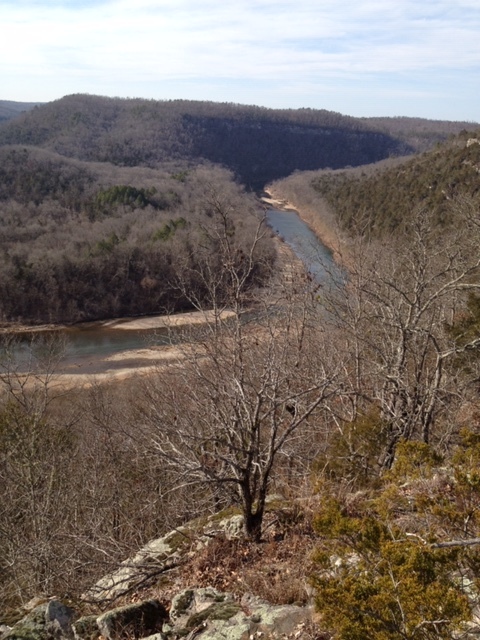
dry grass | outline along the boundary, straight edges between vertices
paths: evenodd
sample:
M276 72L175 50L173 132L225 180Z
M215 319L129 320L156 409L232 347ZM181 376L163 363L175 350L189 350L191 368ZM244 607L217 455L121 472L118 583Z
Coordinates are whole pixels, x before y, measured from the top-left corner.
M314 546L314 537L310 522L297 516L294 521L288 521L288 517L277 512L267 515L267 527L264 541L258 544L241 539L228 539L224 537L218 537L198 552L182 567L180 579L182 585L177 583L176 588L212 586L222 591L229 591L240 597L246 593L255 595L273 604L305 604L308 600L306 576L310 573L311 557ZM161 599L167 595L160 589L154 594Z

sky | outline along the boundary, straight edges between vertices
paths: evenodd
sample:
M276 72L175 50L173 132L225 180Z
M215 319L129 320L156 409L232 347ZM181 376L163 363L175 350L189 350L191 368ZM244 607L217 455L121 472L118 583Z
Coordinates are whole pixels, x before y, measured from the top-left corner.
M480 122L480 0L0 0L0 100L47 102L74 93L124 97L139 97L159 100L188 99L256 105L275 108L302 108L325 109L353 116L406 116L459 121Z

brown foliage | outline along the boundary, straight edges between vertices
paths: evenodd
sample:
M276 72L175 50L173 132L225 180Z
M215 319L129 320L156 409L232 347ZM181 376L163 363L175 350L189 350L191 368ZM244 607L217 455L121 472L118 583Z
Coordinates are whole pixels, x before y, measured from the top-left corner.
M214 586L220 590L231 591L238 595L251 593L274 604L305 603L308 599L305 577L309 572L311 565L310 555L314 544L314 538L309 520L296 519L291 512L278 512L273 511L266 515L267 524L264 541L260 544L241 539L216 538L195 555L191 561L182 569L182 575L187 576L185 586Z

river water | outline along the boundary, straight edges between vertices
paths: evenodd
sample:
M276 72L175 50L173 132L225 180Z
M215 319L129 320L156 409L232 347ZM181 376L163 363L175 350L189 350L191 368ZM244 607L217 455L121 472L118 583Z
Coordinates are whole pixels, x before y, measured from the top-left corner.
M296 212L274 209L269 209L267 213L267 222L277 235L289 245L297 257L302 261L314 280L321 284L341 276L338 266L334 262L332 253L318 238L308 226L304 223Z
M110 360L106 368L105 358L131 350L142 349L155 345L170 344L175 338L175 331L171 332L165 329L136 330L111 328L92 323L87 323L54 332L63 339L63 355L59 369L66 373L91 373L108 369L131 367L152 364L151 360L143 361L141 357L134 359L117 357L114 361ZM273 209L267 210L267 222L276 234L291 247L298 258L302 260L313 279L321 284L329 281L340 273L333 260L331 251L323 245L311 230L300 218L296 212ZM31 352L27 336L21 345L15 347L15 356L16 364L26 368L30 366L29 360ZM43 337L51 337L42 332Z

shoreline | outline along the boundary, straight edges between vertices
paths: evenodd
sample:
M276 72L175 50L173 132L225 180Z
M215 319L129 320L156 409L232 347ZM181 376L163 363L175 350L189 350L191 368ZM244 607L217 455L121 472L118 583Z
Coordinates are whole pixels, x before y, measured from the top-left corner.
M0 326L0 334L24 335L29 333L40 334L44 332L79 331L89 329L130 330L134 331L170 328L174 327L178 328L212 323L217 315L219 319L224 320L234 315L233 311L224 310L216 313L212 310L205 311L193 311L169 315L161 314L149 316L127 317L122 317L105 320L97 320L81 322L73 324L57 324L27 325L14 323L7 325Z
M295 212L316 236L321 243L330 250L335 261L339 266L348 267L348 252L346 248L345 243L336 231L322 218L321 213L316 210L309 209L305 206L295 204L295 203L282 198L269 187L263 190L269 197L262 197L261 200L268 205L277 207L282 210Z
M137 375L146 375L183 359L188 351L187 343L180 347L171 344L126 348L108 355L94 354L87 356L79 356L74 362L69 362L67 357L61 361L54 375L55 383L64 388L91 386L96 383L106 383L124 379ZM75 325L40 325L33 327L18 325L0 328L0 335L13 335L24 336L30 334L39 336L44 332L52 332L56 333L87 330L128 332L151 331L157 329L175 328L179 329L212 324L217 319L226 320L234 315L233 311L225 310L219 311L209 310L187 312L175 315L161 315L132 318L116 318L108 320L86 322ZM30 372L18 374L25 380L32 376Z
M169 315L152 316L125 320L121 318L108 321L105 327L118 330L143 330L167 328L176 327L176 328L201 325L206 324L211 324L217 319L223 321L235 315L233 311L224 310L219 312L211 310L205 311L195 311Z
M136 349L128 349L97 360L95 371L81 371L81 366L75 371L60 371L53 376L53 384L61 389L80 388L88 388L98 384L105 384L123 381L131 377L148 375L161 370L171 365L180 363L186 356L187 351L176 346L166 345L162 347L156 347Z
M143 348L128 348L105 357L100 355L92 356L92 360L84 365L77 363L57 373L54 377L62 387L81 386L119 381L137 375L145 375L185 357L185 350L171 345ZM215 321L216 317L224 320L232 316L235 312L225 310L217 313L211 310L208 311L194 311L171 315L161 315L138 317L126 317L84 322L71 325L59 324L47 324L32 326L17 324L0 326L0 335L16 334L20 336L28 334L40 334L50 332L72 332L93 329L124 332L187 327L194 326L207 325ZM347 263L340 238L326 221L321 219L318 211L312 211L281 198L270 189L265 189L266 197L262 197L261 201L268 205L284 210L295 212L317 237L332 253L334 260L343 266ZM292 265L298 262L297 269L303 268L303 263L295 257L291 249L278 240L277 249L279 259Z

